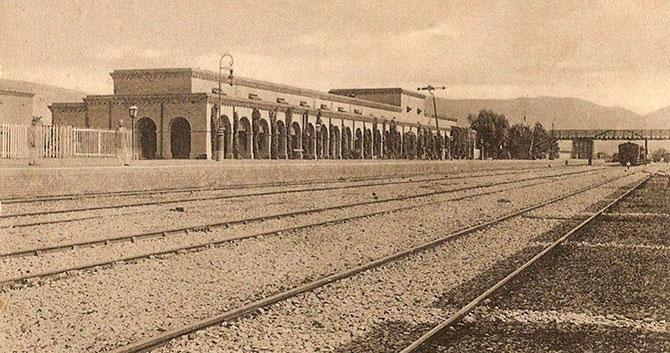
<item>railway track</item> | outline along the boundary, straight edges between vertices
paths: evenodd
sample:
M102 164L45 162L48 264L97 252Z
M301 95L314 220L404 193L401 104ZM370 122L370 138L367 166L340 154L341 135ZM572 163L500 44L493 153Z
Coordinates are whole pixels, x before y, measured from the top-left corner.
M6 205L42 202L58 201L79 200L90 198L115 197L124 196L150 196L154 195L220 191L275 187L298 186L320 184L327 184L338 183L411 178L419 176L426 176L422 173L412 173L395 176L368 177L360 178L335 178L306 181L289 182L267 183L239 184L215 187L197 187L169 188L138 190L103 192L91 192L75 193L52 195L42 195L30 197L5 197L0 202ZM547 168L541 167L531 167L518 169L501 173L478 174L474 177L514 174L536 170L542 170ZM438 176L433 180L441 180L447 178L451 180L456 179L461 179L474 176L470 175L462 176L458 174L451 177L449 173ZM491 169L489 170L482 170L482 172L489 172L495 170Z
M429 342L435 339L455 324L494 293L506 284L521 274L545 256L575 233L592 222L623 199L632 193L647 182L651 177L649 174L647 177L624 192L609 203L595 212L589 217L581 222L576 226L572 228L556 240L550 243L541 251L518 267L502 279L487 289L465 305L456 312L412 342L399 352L401 353L413 353L420 352L422 348Z
M93 206L52 210L42 210L0 215L0 219L32 217L41 217L59 214L81 213L93 211L126 209L147 206L156 206L177 203L235 199L270 196L275 195L311 192L322 191L329 191L380 186L427 183L445 180L458 180L466 178L476 178L492 176L501 176L525 173L528 171L517 171L505 173L494 173L472 176L459 176L447 178L444 176L418 180L397 180L397 178L384 179L380 182L369 182L360 184L338 185L292 189L269 190L263 191L222 195L192 197L176 199L145 201L121 204ZM86 220L104 217L111 215L125 215L137 213L141 211L127 211L107 214L86 215L53 220L34 221L5 225L5 227L19 228ZM352 181L336 182L336 184L351 183ZM282 187L291 185L277 185ZM207 192L216 190L203 190ZM604 168L593 169L600 170Z
M245 316L265 307L290 299L302 293L308 292L332 283L346 279L361 273L434 248L465 235L484 229L542 207L547 206L607 184L625 177L609 178L605 181L596 185L592 185L580 189L522 209L448 234L438 238L388 256L365 263L359 266L317 279L311 282L269 296L250 303L184 326L173 329L143 340L139 340L113 350L112 353L124 353L145 352L165 344L178 337L192 333L220 323Z
M599 171L585 171L556 174L490 183L485 184L397 197L379 200L366 201L334 206L246 218L224 222L126 235L69 243L17 251L0 254L0 260L17 257L36 256L56 252L72 251L94 246L115 244L123 242L135 242L140 240L161 237L184 233L210 231L215 228L225 228L237 225L270 220L351 208L358 206L365 206L458 192L495 187L503 185L513 185L502 189L487 190L445 200L440 200L355 215L279 229L212 240L184 246L179 246L164 250L151 252L103 261L38 273L33 273L0 280L0 287L20 283L28 282L32 280L53 277L66 272L78 271L174 253L206 249L210 247L241 240L274 235L306 229L340 223L349 222L359 219L383 215L444 202L452 202L506 191L519 188L516 184L528 181L537 181L521 187L529 187L547 183L544 179L552 179L558 177L569 177L576 174L593 173L598 173Z

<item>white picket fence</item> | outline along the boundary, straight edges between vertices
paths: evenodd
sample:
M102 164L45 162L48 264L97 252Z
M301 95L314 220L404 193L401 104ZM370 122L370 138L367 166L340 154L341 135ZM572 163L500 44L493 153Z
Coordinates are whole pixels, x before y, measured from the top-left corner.
M77 128L69 126L40 125L36 126L0 124L0 158L31 158L33 152L39 158L104 157L115 157L125 149L130 151L131 141L131 135L128 131L123 132L108 130Z

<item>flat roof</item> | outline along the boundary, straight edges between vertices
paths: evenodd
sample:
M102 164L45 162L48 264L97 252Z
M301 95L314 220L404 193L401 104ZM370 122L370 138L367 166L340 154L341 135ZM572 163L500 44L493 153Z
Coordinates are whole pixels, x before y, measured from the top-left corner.
M390 93L397 94L405 94L414 97L418 98L425 99L427 96L417 92L408 90L398 87L392 87L388 88L356 88L334 89L330 89L329 93L341 95L356 94L386 94Z
M254 88L270 90L281 93L300 95L347 104L352 104L396 112L400 112L401 108L393 105L367 100L357 98L353 98L321 91L265 81L241 76L234 76L233 81L237 85ZM147 74L178 74L191 75L191 77L210 81L218 81L218 72L199 69L187 68L167 68L163 69L132 69L114 70L111 74L112 78L126 75L131 76Z

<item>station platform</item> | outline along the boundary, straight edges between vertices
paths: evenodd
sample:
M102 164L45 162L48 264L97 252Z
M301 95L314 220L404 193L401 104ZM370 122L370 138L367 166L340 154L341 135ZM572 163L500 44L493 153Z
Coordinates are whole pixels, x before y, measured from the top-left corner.
M300 182L407 176L426 174L452 174L491 170L511 170L527 168L559 168L565 166L565 160L542 160L532 161L510 160L456 160L444 161L388 160L228 160L220 162L205 160L155 160L133 161L128 167L115 160L78 159L74 160L41 160L37 166L2 164L0 168L0 198L34 195L49 195L69 193L106 192L112 191L245 185L290 182ZM568 166L587 165L586 160L569 160Z

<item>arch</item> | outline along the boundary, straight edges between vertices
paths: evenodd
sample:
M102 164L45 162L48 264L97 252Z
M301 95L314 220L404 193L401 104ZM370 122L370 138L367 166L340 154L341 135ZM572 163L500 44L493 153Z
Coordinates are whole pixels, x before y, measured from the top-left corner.
M370 129L365 129L364 134L364 147L363 151L365 160L366 159L371 159L372 157L373 148L372 143L372 133Z
M330 133L331 137L329 146L330 148L330 156L334 159L338 159L342 158L340 153L341 139L339 128L336 126L332 126L331 124L331 129Z
M391 154L392 144L393 142L391 138L391 133L388 131L384 131L384 151L383 151L385 158L389 159L391 158Z
M284 159L287 157L286 152L286 130L284 122L280 120L276 121L277 136L278 140L277 145L277 159Z
M181 117L175 117L170 124L170 142L172 157L172 159L187 159L190 157L191 147L191 128L189 122L185 119Z
M442 136L443 135L437 134L435 135L436 145L435 151L436 157L436 159L442 159L444 158L443 154L444 140Z
M251 126L249 121L247 117L242 117L239 121L239 126L237 131L238 143L238 155L240 159L247 159L251 158L252 139L251 132Z
M222 115L220 118L220 126L222 127L224 135L223 136L223 146L220 147L223 148L225 158L231 158L232 154L232 131L230 119L227 115Z
M270 131L268 121L262 118L261 118L257 120L257 129L255 129L256 141L257 148L255 158L260 159L270 159Z
M289 153L292 157L292 159L300 159L302 156L302 138L300 125L296 122L293 122L289 131L290 148Z
M157 145L157 136L156 132L157 130L156 125L152 119L144 116L135 123L135 153L139 159L156 159Z
M351 142L352 138L351 133L351 129L348 127L344 127L342 134L342 154L341 158L344 159L348 159L352 158L351 147Z
M354 147L354 158L358 159L362 158L363 154L362 155L363 149L363 134L360 128L356 128L355 134Z
M394 140L394 148L393 152L394 158L395 158L399 159L404 157L402 157L403 142L402 138L401 133L400 131L396 131L394 135L395 135Z
M374 133L373 154L375 157L380 158L382 157L381 144L381 133L379 129L375 129Z
M319 157L324 159L328 159L330 156L330 135L329 130L326 125L322 124L320 130L320 148L318 152L320 155Z
M308 159L314 159L315 147L315 129L312 123L308 123L305 130L305 142L303 146L304 154Z
M416 157L416 153L417 143L416 136L413 132L409 131L405 133L404 140L405 142L403 146L403 154L406 158L411 159L415 159Z

